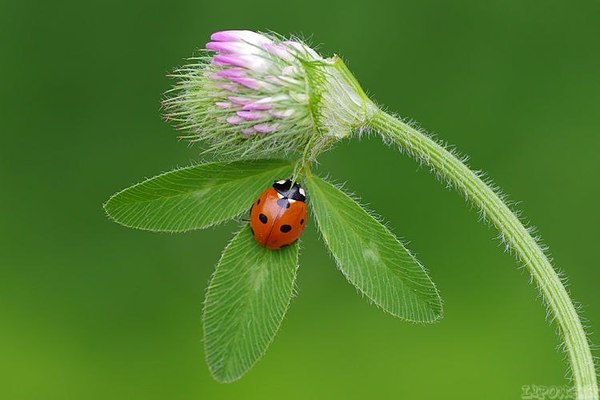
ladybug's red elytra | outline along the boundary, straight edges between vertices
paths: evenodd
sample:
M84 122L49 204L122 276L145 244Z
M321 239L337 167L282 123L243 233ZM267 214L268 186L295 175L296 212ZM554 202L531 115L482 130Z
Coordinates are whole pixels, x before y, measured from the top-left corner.
M299 237L303 231L307 221L306 192L297 182L292 185L291 179L275 181L273 185L264 191L253 204L250 211L250 225L253 236L261 246L271 249L278 249L293 244Z

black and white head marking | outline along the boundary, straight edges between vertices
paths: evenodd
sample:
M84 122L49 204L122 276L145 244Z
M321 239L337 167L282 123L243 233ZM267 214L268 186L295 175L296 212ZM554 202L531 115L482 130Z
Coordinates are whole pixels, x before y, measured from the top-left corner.
M296 181L292 186L292 182L289 178L285 180L279 180L274 182L273 187L277 192L279 198L284 198L288 199L290 203L297 201L305 202L306 198L306 192Z

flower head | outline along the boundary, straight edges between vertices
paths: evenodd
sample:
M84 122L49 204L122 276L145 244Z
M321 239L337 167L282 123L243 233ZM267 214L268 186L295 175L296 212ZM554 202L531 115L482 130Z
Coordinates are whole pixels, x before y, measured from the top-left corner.
M180 80L172 91L174 95L165 101L167 111L166 118L177 122L179 128L192 133L185 138L207 141L212 151L221 154L252 157L292 151L302 152L310 143L323 145L327 140L317 140L328 136L339 137L344 135L331 134L331 123L327 124L327 112L321 112L323 98L331 100L331 89L347 91L348 85L336 83L335 73L326 70L335 65L336 58L326 60L301 41L284 39L271 35L242 30L214 32L199 58L193 59L194 63L178 70L176 76ZM335 102L345 99L334 92ZM365 100L358 94L359 102ZM337 118L335 110L332 118Z

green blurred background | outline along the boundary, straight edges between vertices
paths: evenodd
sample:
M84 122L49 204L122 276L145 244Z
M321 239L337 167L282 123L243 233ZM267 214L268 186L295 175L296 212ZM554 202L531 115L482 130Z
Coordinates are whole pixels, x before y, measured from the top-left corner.
M212 31L239 27L303 35L324 54L341 53L369 93L390 109L415 120L471 157L472 167L485 170L519 205L525 218L537 226L593 329L600 330L599 271L597 261L599 214L600 128L600 2L400 1L393 3L308 0L298 4L279 1L2 1L0 11L2 59L0 69L2 130L0 137L0 399L331 399L398 398L499 399L520 398L522 384L566 385L564 356L557 350L558 340L529 277L512 259L461 196L446 189L423 168L374 139L347 141L322 157L321 171L342 182L385 218L427 266L445 301L445 318L434 326L412 325L387 316L359 296L336 269L312 226L304 235L297 295L279 334L266 356L238 383L223 385L213 381L204 362L200 315L208 279L224 245L238 226L233 223L205 231L174 235L129 230L107 220L100 205L113 193L148 176L199 160L199 149L177 140L175 130L160 119L159 101L171 83L165 75L205 43Z

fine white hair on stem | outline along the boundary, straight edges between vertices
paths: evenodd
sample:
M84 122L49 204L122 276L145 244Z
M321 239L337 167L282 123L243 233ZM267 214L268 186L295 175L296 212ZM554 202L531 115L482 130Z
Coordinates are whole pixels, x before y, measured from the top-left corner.
M498 229L500 238L508 252L514 255L530 273L547 308L547 318L556 323L560 337L571 366L571 373L578 399L598 399L598 391L594 360L591 353L589 339L580 315L580 308L574 304L569 295L564 273L554 270L547 248L532 228L527 228L511 208L505 196L495 184L480 171L471 170L453 148L449 148L445 143L440 143L422 130L381 110L370 122L370 128L380 133L386 143L397 145L400 150L415 158L418 162L429 167L440 180L463 194L468 202L480 210L480 218Z

